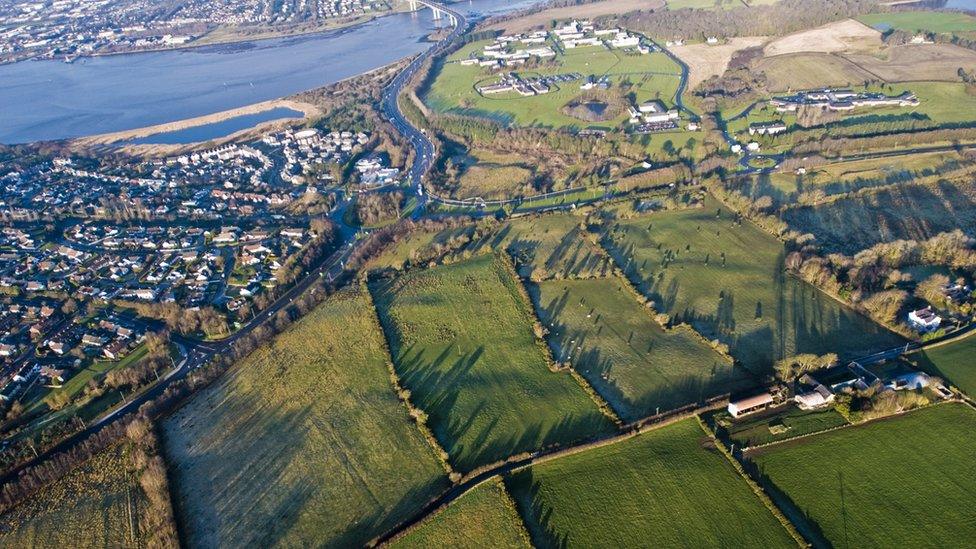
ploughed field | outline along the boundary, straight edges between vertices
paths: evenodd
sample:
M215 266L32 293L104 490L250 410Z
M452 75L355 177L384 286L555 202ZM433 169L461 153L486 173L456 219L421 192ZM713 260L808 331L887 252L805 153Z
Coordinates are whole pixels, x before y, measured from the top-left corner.
M764 448L750 457L770 484L783 494L778 500L792 502L799 514L807 516L814 529L833 546L878 547L966 546L976 539L976 521L972 505L972 495L976 489L976 462L973 457L976 447L972 434L976 428L976 411L964 404L945 403L860 426L842 429Z
M127 454L129 447L125 444L120 444L98 454L86 463L27 499L21 504L0 516L0 545L7 547L135 547L144 545L148 533L139 529L139 514L148 503L139 485L138 474L131 472L132 464Z
M541 547L785 547L796 546L789 534L702 430L695 419L690 418L608 446L590 450L532 467L506 478L506 483L525 519L535 545Z
M396 549L420 549L433 548L478 549L486 547L497 548L522 548L527 549L531 547L528 533L511 499L500 480L493 479L475 488L433 515L401 538L394 541L390 546Z
M640 290L654 301L656 309L670 315L674 320L687 322L705 336L727 344L733 357L756 374L766 372L777 359L801 353L836 353L843 357L852 358L901 344L900 338L807 284L787 275L784 270L784 248L780 242L746 221L738 221L734 215L709 196L702 207L656 213L611 223L602 240L630 279L636 281Z
M164 438L175 504L186 539L191 546L245 546L300 545L310 540L329 546L361 546L410 515L449 485L444 469L397 397L391 383L383 337L365 290L353 287L338 292L268 344L259 348L163 423Z
M622 281L615 277L602 279L545 281L529 287L541 320L549 331L548 338L556 360L572 364L623 419L629 421L697 402L718 394L740 390L758 381L743 367L733 367L731 360L712 349L707 342L687 326L664 330L652 317L653 311L645 310Z
M613 425L568 373L550 371L544 352L544 344L537 341L532 328L531 306L519 292L518 281L499 257L489 254L459 263L411 272L394 279L370 284L402 385L412 392L412 402L429 415L428 424L457 470L464 472L521 453L561 443L568 443L612 430Z

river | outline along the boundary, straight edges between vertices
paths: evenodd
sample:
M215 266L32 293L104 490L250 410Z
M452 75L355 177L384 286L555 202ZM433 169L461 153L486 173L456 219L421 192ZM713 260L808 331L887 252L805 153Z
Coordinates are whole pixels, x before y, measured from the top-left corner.
M389 15L355 27L310 35L168 51L84 58L70 64L55 60L29 61L0 66L0 143L15 143L70 138L133 129L209 114L286 96L325 85L377 68L428 48L425 36L447 21L433 22L430 9L418 13ZM467 0L451 6L473 18L502 13L536 4L540 0Z

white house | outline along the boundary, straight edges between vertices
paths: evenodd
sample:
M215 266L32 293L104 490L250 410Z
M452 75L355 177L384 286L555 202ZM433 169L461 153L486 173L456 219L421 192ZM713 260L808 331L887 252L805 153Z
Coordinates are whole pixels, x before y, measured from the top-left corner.
M885 385L892 390L917 390L927 387L930 383L931 379L927 374L920 372L910 372L894 378Z
M926 308L911 311L908 315L908 321L911 327L919 332L928 332L936 330L940 325L942 319L932 311L931 307L924 307Z
M830 404L834 399L834 394L828 388L821 384L817 384L813 390L795 395L794 400L799 408L805 410L809 410L819 408Z

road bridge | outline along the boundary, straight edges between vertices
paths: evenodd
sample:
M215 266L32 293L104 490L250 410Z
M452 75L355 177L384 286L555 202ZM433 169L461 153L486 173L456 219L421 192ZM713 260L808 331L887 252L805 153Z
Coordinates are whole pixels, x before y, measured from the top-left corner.
M408 0L410 9L410 11L417 11L423 7L428 7L433 11L433 20L439 20L446 15L452 26L456 26L458 21L457 15L454 11L447 9L440 5L433 2L429 2L424 0Z

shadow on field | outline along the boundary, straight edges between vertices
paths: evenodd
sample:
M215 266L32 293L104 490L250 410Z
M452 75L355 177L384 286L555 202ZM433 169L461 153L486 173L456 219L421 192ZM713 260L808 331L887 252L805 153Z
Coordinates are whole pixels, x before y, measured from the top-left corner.
M482 465L505 459L517 454L538 450L552 445L572 442L607 431L609 425L601 414L595 413L582 417L565 414L556 423L523 415L535 409L530 398L523 409L504 409L511 402L491 401L491 392L479 392L479 386L489 387L489 391L496 391L498 385L510 385L518 391L519 374L514 372L475 370L484 352L484 347L478 347L475 351L459 356L454 353L455 347L447 347L433 360L425 359L422 347L408 347L396 359L403 384L411 391L413 402L428 414L430 428L459 471L468 472ZM463 390L466 403L459 403ZM545 375L561 375L547 371ZM512 430L518 423L518 431Z
M506 488L512 496L517 508L529 532L533 546L542 549L567 547L570 541L567 533L559 533L551 523L553 510L541 497L541 482L535 479L531 467L504 478Z
M660 379L659 387L644 390L641 394L627 396L615 380L613 354L606 352L596 344L588 341L592 332L601 335L605 329L612 330L599 313L593 317L595 330L571 329L559 319L568 304L570 293L566 291L556 298L551 299L548 305L540 305L540 293L536 285L528 283L527 288L539 314L540 319L549 330L547 341L557 362L570 362L625 421L632 421L659 412L665 412L688 404L703 403L709 398L728 392L736 392L753 386L759 381L747 370L718 361L714 362L710 370L699 377L670 371L671 365L655 361L653 346L639 349L634 341L634 332L613 334L651 371L651 375ZM617 352L628 352L624 347Z

